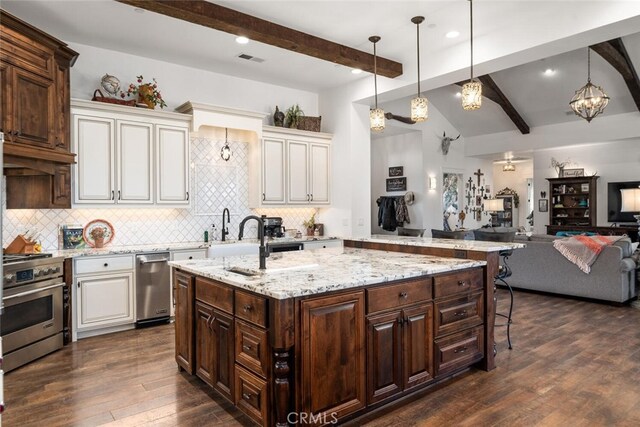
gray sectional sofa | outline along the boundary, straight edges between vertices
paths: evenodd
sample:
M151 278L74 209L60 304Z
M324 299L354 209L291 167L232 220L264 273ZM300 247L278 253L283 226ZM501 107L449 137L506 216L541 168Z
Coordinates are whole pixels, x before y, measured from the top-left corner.
M619 303L623 303L635 298L638 292L638 283L636 279L636 262L631 258L632 252L631 240L626 237L610 246L604 248L592 266L590 274L586 274L554 248L552 242L559 237L544 235L534 235L529 237L525 236L516 236L516 240L527 244L527 248L514 250L512 256L507 260L514 274L507 280L512 287Z

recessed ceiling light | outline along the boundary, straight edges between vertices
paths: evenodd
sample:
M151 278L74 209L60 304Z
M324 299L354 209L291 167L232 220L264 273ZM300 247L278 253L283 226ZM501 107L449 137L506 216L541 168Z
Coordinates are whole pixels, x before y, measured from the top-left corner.
M353 74L358 74L362 73L362 70L360 69L352 69L351 72Z
M247 44L249 43L249 39L247 37L243 36L240 36L236 38L236 42L240 44Z
M460 34L459 32L454 30L455 31L450 31L445 34L446 38L455 38L459 36Z
M458 98L460 98L462 96L461 92L458 92L454 95Z
M551 68L547 68L544 72L543 74L546 76L551 76L555 74L556 72L556 70Z

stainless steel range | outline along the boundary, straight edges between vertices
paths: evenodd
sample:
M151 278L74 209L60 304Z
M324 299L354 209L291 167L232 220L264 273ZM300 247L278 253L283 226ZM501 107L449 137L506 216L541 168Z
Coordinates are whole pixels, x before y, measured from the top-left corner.
M53 257L49 254L27 254L23 255L3 255L3 283L2 310L0 325L4 354L3 366L5 373L56 350L63 346L63 307L68 298L65 294L66 285L63 281L63 257Z

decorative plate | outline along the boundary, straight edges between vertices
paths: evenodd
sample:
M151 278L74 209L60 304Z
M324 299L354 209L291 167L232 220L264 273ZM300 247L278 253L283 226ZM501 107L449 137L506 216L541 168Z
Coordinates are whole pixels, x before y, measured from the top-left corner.
M106 245L112 241L115 235L115 231L112 225L108 221L101 219L97 219L92 221L91 221L84 227L83 234L84 239L87 244L92 247L95 247L95 243L94 239L91 235L92 230L99 228L104 228L104 245Z

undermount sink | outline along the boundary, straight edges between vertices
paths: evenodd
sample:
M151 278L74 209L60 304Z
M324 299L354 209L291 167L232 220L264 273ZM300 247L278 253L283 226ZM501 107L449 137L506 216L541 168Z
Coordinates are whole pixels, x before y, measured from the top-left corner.
M264 270L244 268L242 267L234 266L224 269L227 271L233 273L242 275L248 277L254 277L259 276L266 273L275 273L287 271L292 271L308 269L318 267L318 264L305 264L303 265L298 265L285 267L275 268L268 268Z

